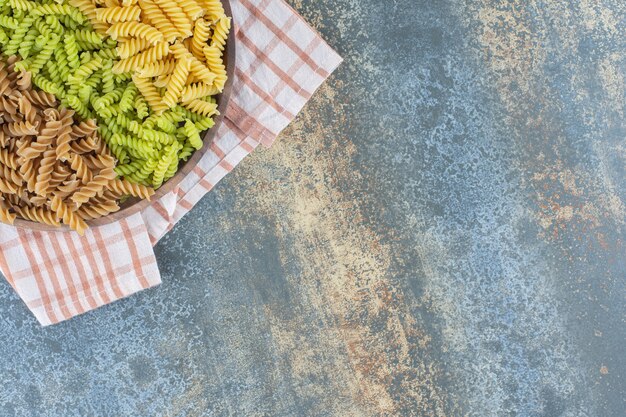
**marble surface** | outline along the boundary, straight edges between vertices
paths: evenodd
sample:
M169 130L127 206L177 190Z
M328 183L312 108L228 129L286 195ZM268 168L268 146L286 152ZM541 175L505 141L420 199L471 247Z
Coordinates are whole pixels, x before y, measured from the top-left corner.
M210 193L156 248L164 285L51 328L40 327L3 279L0 288L0 416L569 416L623 417L626 395L625 125L626 3L620 0L473 0L293 0L289 1L347 59L271 149L256 151Z

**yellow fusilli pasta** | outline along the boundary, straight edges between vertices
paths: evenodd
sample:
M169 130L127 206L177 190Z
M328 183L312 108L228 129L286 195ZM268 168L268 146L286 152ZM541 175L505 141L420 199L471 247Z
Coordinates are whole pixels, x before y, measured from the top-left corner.
M153 27L146 24L133 21L128 22L122 22L113 24L107 31L111 38L116 39L128 37L132 36L141 38L147 40L153 44L155 44L163 40L163 34Z
M179 59L175 68L169 80L165 94L163 98L163 102L167 107L172 108L178 103L188 75L190 70L190 61L182 59Z
M199 4L194 0L175 0L178 5L185 13L191 21L195 21L203 16L205 12Z
M138 2L146 19L149 22L160 31L168 42L173 42L179 35L179 34L176 28L157 4L150 0L139 0Z
M148 48L152 45L150 42L145 39L139 38L133 38L122 42L118 42L116 50L120 58L124 59L132 56Z
M165 42L160 42L150 48L131 57L117 61L113 68L113 72L119 74L129 72L138 67L144 67L145 65L154 63L159 61L169 53L169 43Z
M201 60L205 60L203 49L209 40L211 32L210 31L210 24L203 19L199 19L195 22L193 36L191 42L191 46L190 50L197 59Z
M173 24L182 38L190 37L192 33L192 24L190 19L178 5L174 0L155 0L155 2Z
M138 6L131 6L125 7L113 6L115 7L101 8L96 9L96 17L99 21L112 24L121 22L140 21L141 8Z

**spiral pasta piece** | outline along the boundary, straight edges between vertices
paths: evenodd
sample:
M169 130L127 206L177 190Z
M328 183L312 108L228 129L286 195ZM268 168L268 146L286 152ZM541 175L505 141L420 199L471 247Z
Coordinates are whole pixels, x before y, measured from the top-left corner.
M199 4L202 6L205 11L205 16L208 21L214 24L220 17L224 15L224 10L220 0L199 0Z
M84 119L88 119L93 117L93 114L89 111L85 105L77 96L73 95L67 95L63 102L65 104L71 108Z
M93 137L90 136L97 130L97 125L94 119L88 119L72 126L72 132L71 134L73 138L82 137L88 137L84 140L90 140L93 144Z
M108 27L108 25L102 22L97 19L96 8L94 4L89 0L69 0L70 5L77 8L80 12L86 16L93 26L96 31L101 34L105 34Z
M92 198L101 191L105 189L111 180L115 179L116 174L113 168L105 168L89 182L76 191L70 198L72 202L76 204L78 207Z
M38 28L41 34L47 35L49 33L48 30L57 34L62 34L63 28L57 17L52 15L50 16L46 16L44 20L45 26L43 25L41 20L35 20L34 26Z
M138 75L142 77L147 78L170 74L173 72L176 65L176 60L173 58L166 58L166 59L151 63L147 64L142 68L137 71Z
M31 27L24 38L20 45L18 50L19 54L25 58L28 58L32 50L35 45L35 40L39 34L39 33L43 33L35 27ZM45 32L48 28L43 28Z
M0 200L0 222L7 224L13 225L14 222L17 216L9 211L9 209L5 202L6 201Z
M62 17L66 17L74 21L75 23L80 24L84 23L85 19L84 16L79 9L67 4L43 4L45 5L40 5L34 8L30 11L30 15L35 16L58 15ZM67 24L69 22L63 22Z
M199 99L195 99L190 101L183 104L186 108L195 113L197 113L203 116L211 116L217 113L217 104L204 101Z
M45 92L51 94L55 94L63 97L64 95L62 90L58 83L48 80L38 74L33 76L33 84L34 84Z
M82 182L74 177L77 175L73 174L70 179L63 182L63 184L59 185L53 195L59 196L60 198L65 199L69 196L76 192L82 184Z
M14 31L12 36L8 42L3 49L5 54L10 56L15 55L22 42L26 36L35 19L35 16L29 15L24 19Z
M170 77L166 92L163 98L163 102L167 107L171 108L175 106L179 100L180 97L190 70L190 61L186 60L178 60L178 61L174 70Z
M148 107L144 98L140 95L138 95L135 99L135 105L136 113L138 118L142 119L148 116L149 112Z
M19 73L16 80L16 85L18 89L18 90L23 91L28 90L31 88L32 82L32 74L29 72L19 72Z
M51 200L50 208L57 216L57 217L61 219L63 223L67 225L74 230L76 230L80 235L84 235L85 231L88 227L84 220L79 217L78 214L74 213L67 204L64 203L59 196L55 195Z
M85 82L93 73L102 67L104 63L102 58L96 55L93 59L86 63L81 65L68 77L67 82L72 85L79 86Z
M95 94L94 91L94 87L93 87L89 84L86 83L78 88L77 96L81 102L85 105L89 105L87 104L90 103L90 98Z
M71 144L71 152L78 154L83 154L88 153L97 149L97 145L93 137L86 137L88 138L81 139L72 143Z
M56 189L73 174L71 172L62 162L57 160L52 172L51 177L48 188L48 193Z
M23 121L21 122L16 122L10 123L3 125L3 129L5 127L9 134L13 136L22 136L35 135L38 133L37 126L27 121Z
M13 208L19 216L25 219L40 223L45 224L52 226L57 227L61 225L56 213L53 212L44 207L13 206Z
M4 28L15 30L19 27L19 21L16 19L9 16L0 16L0 26Z
M38 166L39 162L32 160L27 160L22 163L19 168L19 172L21 173L23 178L27 185L27 191L35 193L35 188L37 181L37 174Z
M144 137L144 125L139 123L137 120L132 120L127 116L123 114L118 114L116 118L117 124L140 138ZM120 131L115 133L121 133L121 128Z
M194 123L189 120L187 120L183 128L188 141L190 145L194 147L197 150L201 149L203 145L202 139L201 139L199 130L197 128Z
M64 115L61 119L61 128L57 132L58 138L57 136L56 158L60 160L64 161L68 159L70 148L71 150L70 144L73 138L72 134L73 130L72 126L73 122L73 112L69 112Z
M132 36L142 38L147 40L153 44L155 44L163 40L163 34L153 27L139 22L132 21L130 22L122 22L113 24L107 31L111 38L116 40L122 37L127 37Z
M190 36L192 33L192 27L190 19L178 5L175 1L171 0L155 0L155 2L173 24L177 30L180 36L184 38Z
M43 142L38 142L34 140L26 138L24 138L18 142L16 142L17 146L14 152L19 158L19 162L23 164L33 159L39 158L44 151L48 148L48 145ZM52 137L47 141L51 143L53 138ZM10 153L10 150L5 150Z
M212 85L203 83L196 83L188 86L184 87L182 91L181 98L182 103L185 103L195 99L199 99L206 96L215 94L219 93L216 87Z
M200 78L203 82L211 84L215 78L215 74L211 73L211 72L203 63L190 53L184 45L178 43L171 46L170 48L176 59L189 61L190 65L190 73Z
M205 12L199 4L194 0L175 0L179 7L181 8L191 21L195 21L203 16Z
M222 15L217 22L214 29L213 36L211 42L211 46L216 47L221 50L223 50L225 46L227 37L230 30L231 24L231 19L228 17Z
M167 108L162 102L160 94L152 84L148 78L141 77L137 75L133 75L133 80L135 84L145 100L155 113L159 113L163 112Z
M131 83L126 88L120 99L119 104L120 110L124 112L130 111L133 107L133 104L137 95L138 91L137 87Z
M112 7L102 8L96 9L96 17L98 21L108 23L114 23L135 21L139 21L140 19L141 10L139 6L127 6L129 7L121 6L114 6Z
M16 170L12 169L5 165L0 165L0 177L1 177L18 187L22 186L23 182L24 182L22 177L20 173Z
M120 176L127 176L135 172L140 169L143 165L144 164L140 161L134 161L134 162L126 164L118 164L115 168L116 173ZM120 194L119 197L120 197L124 194Z
M37 136L37 140L31 143L30 146L25 148L17 153L25 160L34 159L38 157L47 149L52 145L53 141L58 137L58 133L63 126L63 122L56 120L45 121L45 124Z
M195 23L193 35L190 49L194 56L201 61L205 60L205 56L203 50L204 47L207 43L210 37L210 24L206 20L202 19L198 19Z
M33 9L37 4L33 2L26 0L9 0L8 3L9 4L11 8L18 10L25 11L29 11Z
M173 42L179 35L178 31L176 28L157 4L152 0L139 0L138 2L146 19L163 34L166 41Z
M86 164L91 170L95 170L109 168L115 168L115 158L109 155L87 155L83 157L86 163Z
M222 51L215 46L205 45L202 50L206 61L206 63L210 70L217 75L226 75L226 69L222 59Z
M47 195L47 192L51 178L53 169L57 159L56 156L56 152L53 148L45 151L41 160L39 167L36 182L35 191L38 195L45 196Z
M132 183L129 181L121 179L114 179L109 185L109 189L118 194L122 196L124 195L128 195L144 199L150 200L151 196L154 195L154 189L144 186L144 185Z
M17 187L14 183L9 180L5 178L0 178L0 193L13 194L17 193Z
M145 183L149 177L154 171L158 163L157 159L150 158L143 164L141 168L126 177L136 183Z
M82 155L76 154L71 154L70 157L70 165L72 169L75 173L77 178L81 180L84 185L92 181L93 174L89 168Z
M39 106L52 107L57 106L57 101L53 94L42 91L31 90L22 92L22 94L28 98L30 102Z
M147 129L143 129L142 138L147 141L154 142L158 144L169 144L175 141L176 137L174 135L163 132L157 130ZM161 148L157 145L154 145L158 148Z
M119 42L116 49L119 57L123 59L128 58L152 46L150 42L145 39L139 38L133 38Z
M161 186L165 178L166 173L174 158L176 158L176 154L180 145L177 143L173 143L166 148L157 163L154 170L153 175L152 183L153 187L157 188Z
M78 45L76 39L74 35L70 33L64 37L64 47L68 62L69 66L74 69L78 68L80 65L80 60L78 54Z
M81 49L92 49L101 48L103 45L102 36L96 32L91 31L83 29L78 29L73 32L76 39L82 45Z
M9 77L8 71L4 68L0 73L0 92L4 97L12 92L11 80Z
M26 97L22 96L18 100L18 106L17 108L22 115L23 115L25 120L33 125L37 124L40 117L30 101Z
M114 200L105 200L105 201L82 205L77 211L77 215L86 220L90 220L99 218L105 216L114 212L119 211L120 207L118 203Z
M150 48L131 57L118 61L113 67L113 73L120 73L129 72L135 68L145 66L145 65L159 61L169 53L169 43L165 42L160 42Z
M156 151L150 143L150 142L142 140L133 136L120 133L115 133L111 138L109 142L114 145L123 145L128 151L133 153L144 159L151 157Z
M159 129L168 134L172 134L176 133L177 129L178 126L174 124L174 123L167 119L161 117L156 120L156 124Z

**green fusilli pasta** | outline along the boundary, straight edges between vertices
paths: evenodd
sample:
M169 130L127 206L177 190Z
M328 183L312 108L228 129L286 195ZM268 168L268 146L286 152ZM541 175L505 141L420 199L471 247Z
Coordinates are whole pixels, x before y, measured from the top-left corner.
M186 120L185 124L183 129L186 137L190 145L194 147L197 150L202 148L203 144L199 131L195 125L191 120Z
M35 40L41 32L35 28L31 28L27 33L19 47L19 53L25 60L29 55L32 49L35 44Z
M80 59L78 55L78 45L74 36L73 33L65 34L64 41L64 46L69 66L74 69L78 68L80 65Z

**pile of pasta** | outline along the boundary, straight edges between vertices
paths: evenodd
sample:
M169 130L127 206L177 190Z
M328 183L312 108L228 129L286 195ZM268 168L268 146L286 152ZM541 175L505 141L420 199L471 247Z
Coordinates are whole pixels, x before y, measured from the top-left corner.
M221 2L217 0L200 0L204 8L194 0L137 0L137 5L131 5L135 0L128 0L126 5L95 9L96 25L110 25L105 33L120 41L117 50L121 59L113 67L113 73L120 74L134 71L133 79L153 110L158 114L180 103L190 110L205 115L215 112L215 107L202 99L208 96L216 94L223 90L227 77L222 55L230 27L230 18L226 17ZM165 87L164 95L159 94L158 87ZM87 0L70 0L79 3Z
M81 232L86 228L84 221L119 210L119 200L130 196L146 198L177 172L180 164L203 146L202 133L214 125L214 117L219 114L215 97L223 91L227 78L223 55L231 23L219 0L0 0L0 51L10 65L3 65L0 105L2 130L0 152L0 221L12 223L16 216L53 225L64 223ZM45 127L49 124L64 124L57 137L45 137L53 131Z
M0 60L0 111L2 126L0 133L0 221L11 224L18 217L54 226L65 224L82 234L87 227L85 220L97 218L119 210L119 201L125 194L147 199L154 194L154 189L117 178L114 170L115 160L98 136L95 120L78 121L73 110L58 107L57 100L52 94L32 89L30 72L14 71L19 65L18 57L12 56L5 62Z
M219 0L120 0L37 0L0 0L0 50L7 56L18 54L22 59L17 69L31 72L33 83L42 90L55 95L65 107L72 109L83 119L96 119L100 134L117 160L115 172L129 181L157 188L176 173L180 162L202 147L201 133L214 125L213 116L219 114L214 96L223 90L226 80L226 72L222 56L230 25Z

